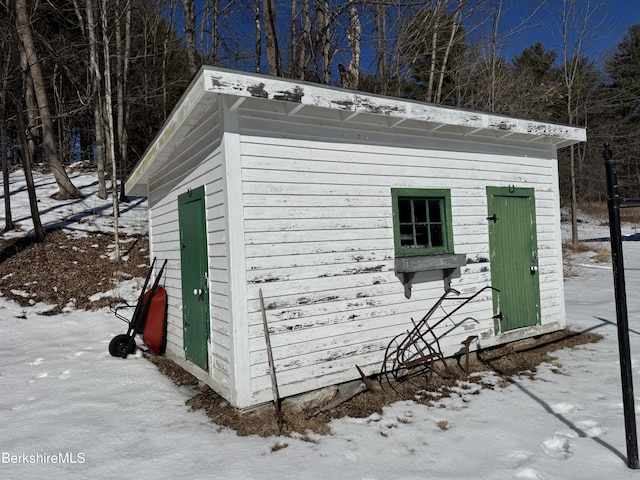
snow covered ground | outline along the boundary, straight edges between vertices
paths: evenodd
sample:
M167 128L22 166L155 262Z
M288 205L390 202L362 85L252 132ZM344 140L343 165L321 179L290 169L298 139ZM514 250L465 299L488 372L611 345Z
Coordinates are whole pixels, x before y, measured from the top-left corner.
M311 436L315 442L294 438L238 437L233 431L216 426L201 411L191 412L184 402L193 394L189 388L177 387L142 357L119 359L108 356L107 343L126 326L106 310L91 312L73 310L57 316L39 316L40 305L25 309L0 297L0 479L127 479L142 478L165 479L381 479L616 479L639 478L640 472L627 469L611 267L591 264L586 256L578 275L566 281L567 313L571 328L603 334L602 342L556 353L563 372L556 373L550 365L540 367L537 381L517 377L509 387L483 391L477 396L467 389L431 408L409 402L397 403L365 419L344 419L333 422L331 436ZM88 195L84 200L60 203L47 199L56 187L47 175L37 176L45 223L63 222L74 232L102 228L110 223L110 206L89 193L95 189L95 177L76 174L73 181ZM634 294L640 287L640 242L624 242L634 374L640 373L640 297ZM14 174L12 190L15 220L29 231L28 206L21 174ZM125 208L122 221L128 229L143 231L147 225L144 199L133 199L134 208ZM580 232L583 239L608 237L607 228L592 226Z

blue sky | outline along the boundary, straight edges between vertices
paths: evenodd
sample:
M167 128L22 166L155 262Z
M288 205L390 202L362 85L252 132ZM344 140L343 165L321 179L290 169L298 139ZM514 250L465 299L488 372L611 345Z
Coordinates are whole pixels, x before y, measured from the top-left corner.
M600 63L614 51L616 45L621 41L629 26L635 23L640 23L640 0L578 0L582 8L599 6L585 38L584 53L589 55L596 63ZM504 43L502 53L508 60L512 60L514 54L518 54L525 48L541 41L547 50L555 50L560 53L562 46L561 29L559 25L559 12L555 15L549 10L555 7L547 5L538 11L534 18L527 22L529 26L523 30L516 33ZM525 18L531 13L532 6L517 6L529 3L516 0L506 0L502 27L506 30L513 29ZM555 0L548 3L561 4L561 1Z

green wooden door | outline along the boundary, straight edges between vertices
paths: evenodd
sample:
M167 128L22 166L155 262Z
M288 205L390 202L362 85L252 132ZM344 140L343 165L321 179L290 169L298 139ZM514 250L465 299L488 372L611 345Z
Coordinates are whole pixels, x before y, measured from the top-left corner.
M540 324L540 299L534 189L518 188L487 187L491 279L492 285L501 292L494 294L495 333Z
M204 187L200 187L179 196L178 201L182 290L184 337L184 348L186 357L194 363L204 369L208 368L208 344L210 328L209 315L208 268L206 234L206 221Z

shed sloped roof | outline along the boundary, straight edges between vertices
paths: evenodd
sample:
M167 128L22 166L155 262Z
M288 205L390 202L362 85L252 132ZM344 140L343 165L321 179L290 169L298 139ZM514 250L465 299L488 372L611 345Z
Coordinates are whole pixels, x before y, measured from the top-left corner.
M146 194L146 185L149 179L170 157L173 150L194 126L198 124L213 96L224 95L235 98L231 108L237 108L246 101L253 101L252 108L263 108L270 103L277 102L283 105L289 115L322 116L327 119L327 112L340 122L368 123L383 123L390 127L402 126L412 128L421 134L437 131L441 134L458 135L499 142L512 142L541 143L559 148L586 140L586 130L579 127L527 120L371 94L300 81L205 66L199 72L133 171L126 183L126 192L133 194Z

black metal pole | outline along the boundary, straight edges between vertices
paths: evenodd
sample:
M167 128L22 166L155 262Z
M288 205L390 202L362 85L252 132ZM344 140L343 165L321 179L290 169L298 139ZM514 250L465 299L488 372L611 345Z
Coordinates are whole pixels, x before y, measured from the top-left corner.
M627 452L627 464L629 468L640 469L638 450L631 360L624 269L620 219L620 208L621 200L618 192L616 164L610 146L606 144L603 151L603 156L605 164L608 199L609 225L610 230L616 312L620 363Z

